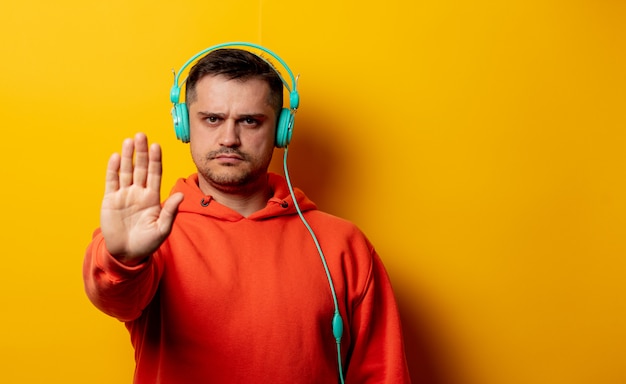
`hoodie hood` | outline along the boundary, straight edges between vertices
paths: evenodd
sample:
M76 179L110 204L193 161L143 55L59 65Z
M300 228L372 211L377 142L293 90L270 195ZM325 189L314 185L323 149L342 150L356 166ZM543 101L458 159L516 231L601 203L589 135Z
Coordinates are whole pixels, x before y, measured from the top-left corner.
M203 194L198 185L198 174L194 173L187 178L178 179L171 192L171 193L182 192L185 198L179 207L179 212L194 213L215 218L220 220L231 221L238 221L244 219L245 217L233 210L215 201L212 196ZM273 173L268 173L268 177L269 185L272 191L272 196L268 201L264 208L247 217L250 220L261 220L279 216L298 214L297 213L295 206L286 181L283 176ZM294 188L294 193L299 207L302 212L317 209L316 206L301 190Z

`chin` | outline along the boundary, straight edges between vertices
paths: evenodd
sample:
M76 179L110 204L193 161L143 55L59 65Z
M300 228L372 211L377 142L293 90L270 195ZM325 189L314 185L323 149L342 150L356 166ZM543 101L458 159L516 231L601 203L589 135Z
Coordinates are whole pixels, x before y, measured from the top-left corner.
M208 179L214 184L229 186L239 186L247 184L251 179L249 173L231 172L221 172L219 173L213 173L208 175Z
M261 174L252 172L232 169L233 170L221 170L217 172L209 170L201 173L205 180L218 189L228 191L252 188L257 182Z

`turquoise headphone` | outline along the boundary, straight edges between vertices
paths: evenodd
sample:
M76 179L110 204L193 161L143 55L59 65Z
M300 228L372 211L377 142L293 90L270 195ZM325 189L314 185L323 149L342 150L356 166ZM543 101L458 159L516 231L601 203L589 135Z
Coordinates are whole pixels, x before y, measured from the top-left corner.
M193 62L201 56L218 49L226 47L248 47L256 49L266 53L278 61L284 68L290 77L291 85L285 80L277 70L278 75L289 93L289 108L283 108L278 116L276 129L275 146L280 148L284 148L288 146L291 140L296 112L299 105L299 95L296 89L297 83L296 79L286 63L277 55L268 49L253 43L241 42L230 42L212 46L203 50L192 57L187 61L175 75L174 82L170 92L170 101L174 104L171 112L176 136L176 138L187 144L190 140L189 117L187 106L185 102L180 103L181 85L179 82L179 78L182 72Z

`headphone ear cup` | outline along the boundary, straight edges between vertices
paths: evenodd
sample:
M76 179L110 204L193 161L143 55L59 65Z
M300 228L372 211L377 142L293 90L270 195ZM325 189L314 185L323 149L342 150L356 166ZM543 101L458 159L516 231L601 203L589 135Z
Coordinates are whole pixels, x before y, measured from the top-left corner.
M188 109L187 111L186 103L181 103L179 104L175 104L171 112L173 120L174 127L177 139L181 140L184 143L188 143L190 140L189 123Z
M284 148L288 146L291 140L292 135L295 116L290 109L283 108L279 116L277 125L276 132L275 146L279 148Z

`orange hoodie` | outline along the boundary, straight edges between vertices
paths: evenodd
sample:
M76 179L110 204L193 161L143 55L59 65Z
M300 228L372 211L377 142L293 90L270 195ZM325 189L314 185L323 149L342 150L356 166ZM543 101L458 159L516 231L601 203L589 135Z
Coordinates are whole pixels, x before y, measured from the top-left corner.
M135 350L136 368L134 382L138 384L261 383L337 383L339 379L335 340L332 334L333 300L320 257L309 233L297 215L285 179L275 174L268 175L274 194L262 210L246 218L201 193L195 175L178 181L173 190L185 195L169 237L152 257L139 266L129 267L118 262L107 252L101 232L97 230L87 250L83 270L86 293L92 302L102 311L126 323ZM369 241L353 224L322 212L297 188L295 192L300 207L319 240L333 278L345 329L341 344L345 383L409 383L409 377L404 353L400 321L391 285L382 263Z

